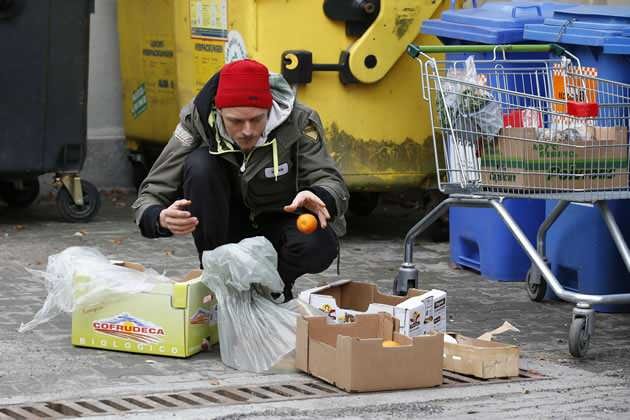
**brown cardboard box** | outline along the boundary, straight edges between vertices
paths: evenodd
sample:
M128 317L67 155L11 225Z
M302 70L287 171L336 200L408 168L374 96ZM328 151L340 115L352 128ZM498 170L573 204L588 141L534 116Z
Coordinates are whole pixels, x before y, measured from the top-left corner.
M502 343L471 338L458 334L449 334L457 340L457 344L446 342L444 344L444 369L454 372L473 376L484 379L519 376L519 348L516 346Z
M623 189L628 187L628 131L626 127L586 127L586 140L570 142L545 142L537 140L541 129L531 128L503 128L496 140L485 141L481 144L480 153L481 178L485 187L492 189L505 187L521 189L533 189L541 192L552 191L583 191Z
M398 321L386 313L357 315L353 323L329 324L326 317L298 317L296 345L296 367L301 370L347 391L358 392L419 388L438 386L442 383L443 334L437 333L411 338L398 334ZM381 345L383 341L392 339L402 344L398 347L386 348Z
M342 280L324 286L306 290L300 293L299 299L308 304L328 313L330 318L341 322L350 321L358 314L383 312L388 313L400 321L400 334L411 336L423 335L432 331L446 332L446 292L435 289L428 291L416 289L409 289L406 296L395 296L380 293L374 284L358 282L347 280Z

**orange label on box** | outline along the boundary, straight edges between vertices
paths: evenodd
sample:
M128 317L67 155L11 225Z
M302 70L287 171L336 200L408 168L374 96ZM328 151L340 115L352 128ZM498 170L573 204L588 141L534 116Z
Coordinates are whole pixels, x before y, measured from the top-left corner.
M579 67L569 66L565 68L558 64L554 64L553 71L553 98L565 101L587 102L594 103L597 99L597 81L595 78L598 73L597 69L593 67ZM553 108L555 112L562 113L566 113L566 104L562 104L554 103Z

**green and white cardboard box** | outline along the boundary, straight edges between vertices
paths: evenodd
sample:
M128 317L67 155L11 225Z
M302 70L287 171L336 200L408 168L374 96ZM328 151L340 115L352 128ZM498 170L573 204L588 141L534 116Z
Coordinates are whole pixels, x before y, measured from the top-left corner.
M205 340L209 346L218 342L218 332L215 299L207 298L211 292L201 280L201 270L194 270L184 277L183 281L163 282L158 283L149 291L110 295L77 305L72 314L72 344L78 346L137 353L176 357L188 357L202 350ZM81 283L90 281L90 273L76 273L74 279L75 291ZM138 264L125 262L118 265L142 271L143 267Z
M628 155L628 129L624 127L596 127L590 126L585 128L586 139L573 141L553 139L543 141L539 140L540 128L503 128L496 139L484 140L478 145L481 177L482 185L490 189L508 187L508 188L536 190L542 192L564 191L571 192L627 189L629 168Z

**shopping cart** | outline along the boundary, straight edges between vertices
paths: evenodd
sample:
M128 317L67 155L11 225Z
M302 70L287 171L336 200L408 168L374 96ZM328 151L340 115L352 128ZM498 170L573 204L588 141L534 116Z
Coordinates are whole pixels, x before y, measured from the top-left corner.
M597 78L590 69L581 67L578 59L557 45L453 46L409 46L407 52L420 63L421 92L430 109L438 186L449 197L431 211L407 232L404 247L404 260L394 281L394 294L404 294L408 288L417 286L418 271L412 261L414 239L453 206L494 208L533 263L525 280L531 300L542 301L548 284L559 298L575 303L569 334L569 350L574 357L582 357L588 349L594 321L592 305L630 303L630 293L599 295L578 293L564 289L550 269L545 258L545 234L571 202L592 205L599 209L626 266L630 272L630 252L606 200L630 198L628 147L628 131L630 116L630 85ZM559 200L557 204L539 228L535 249L501 202L506 198L534 198ZM430 53L486 53L489 58L482 60L435 60ZM505 53L547 52L549 59L508 60Z

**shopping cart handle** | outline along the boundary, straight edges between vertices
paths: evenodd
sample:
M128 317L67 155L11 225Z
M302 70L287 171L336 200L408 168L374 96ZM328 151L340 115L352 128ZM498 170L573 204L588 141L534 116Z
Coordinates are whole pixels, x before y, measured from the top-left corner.
M409 44L407 48L407 52L411 57L416 58L422 53L428 54L435 53L467 53L502 52L523 53L550 52L556 55L560 55L564 54L566 50L559 45L555 44L520 44L514 45L510 44L506 45L427 45L418 46L420 45Z

